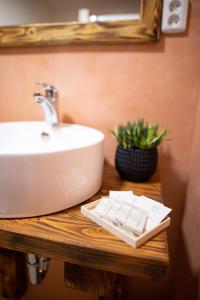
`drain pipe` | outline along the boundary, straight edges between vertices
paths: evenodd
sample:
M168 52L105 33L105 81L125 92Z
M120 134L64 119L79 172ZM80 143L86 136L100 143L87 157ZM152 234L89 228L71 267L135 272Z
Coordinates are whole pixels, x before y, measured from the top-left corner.
M49 265L49 261L50 259L46 257L42 257L34 254L28 253L27 256L27 262L28 272L29 282L30 280L31 284L36 285L40 283L43 280L47 273Z

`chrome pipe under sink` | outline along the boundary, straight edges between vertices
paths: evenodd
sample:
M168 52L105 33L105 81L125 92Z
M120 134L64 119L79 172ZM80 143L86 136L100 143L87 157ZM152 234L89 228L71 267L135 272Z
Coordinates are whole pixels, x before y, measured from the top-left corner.
M50 259L46 257L39 256L34 254L28 253L27 256L27 262L28 274L29 280L32 285L36 285L38 284L43 280L47 273L48 272L49 264Z

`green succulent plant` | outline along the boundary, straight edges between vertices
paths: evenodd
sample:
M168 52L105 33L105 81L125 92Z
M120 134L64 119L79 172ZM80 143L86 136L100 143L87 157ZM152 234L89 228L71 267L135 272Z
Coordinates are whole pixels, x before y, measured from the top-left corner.
M167 133L167 129L165 129L158 133L159 127L160 126L156 123L145 123L143 119L139 119L138 121L132 122L128 122L127 125L120 125L115 129L110 131L115 139L116 139L120 146L127 149L128 148L129 148L151 149L159 145Z

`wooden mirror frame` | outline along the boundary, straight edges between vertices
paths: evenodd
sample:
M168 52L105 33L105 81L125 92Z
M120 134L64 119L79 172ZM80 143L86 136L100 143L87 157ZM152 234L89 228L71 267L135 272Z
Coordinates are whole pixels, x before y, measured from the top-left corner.
M162 5L162 0L141 0L140 9L140 20L117 21L113 21L90 23L82 24L84 23L67 23L33 24L13 26L8 26L0 27L0 47L32 46L64 45L71 44L118 44L143 43L151 41L158 41L160 34L160 24Z

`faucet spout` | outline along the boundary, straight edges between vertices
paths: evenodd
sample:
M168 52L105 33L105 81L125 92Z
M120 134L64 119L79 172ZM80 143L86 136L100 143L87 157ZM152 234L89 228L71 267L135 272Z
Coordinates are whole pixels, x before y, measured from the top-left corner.
M34 93L34 97L37 103L38 103L41 105L44 115L46 123L52 126L60 124L59 123L58 113L58 109L57 105L58 101L57 96L58 96L56 88L52 85L50 84L37 82L37 84L41 85L44 89L44 95L43 95L39 92Z
M59 123L58 114L53 102L48 99L39 93L38 92L34 94L34 99L35 97L36 102L40 104L43 111L46 123L53 126L54 125L58 125Z

